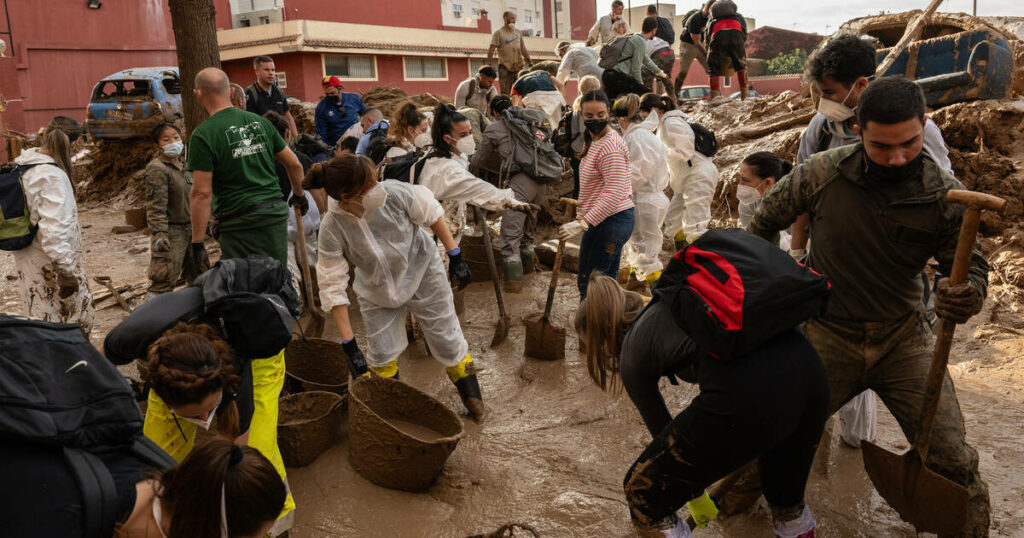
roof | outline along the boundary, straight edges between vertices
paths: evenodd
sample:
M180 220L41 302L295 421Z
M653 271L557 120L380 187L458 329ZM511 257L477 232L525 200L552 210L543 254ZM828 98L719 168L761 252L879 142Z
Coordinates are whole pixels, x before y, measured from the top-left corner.
M126 69L112 74L105 77L101 80L149 79L162 77L163 74L168 71L178 74L178 67L174 66L165 66L163 67L139 67Z

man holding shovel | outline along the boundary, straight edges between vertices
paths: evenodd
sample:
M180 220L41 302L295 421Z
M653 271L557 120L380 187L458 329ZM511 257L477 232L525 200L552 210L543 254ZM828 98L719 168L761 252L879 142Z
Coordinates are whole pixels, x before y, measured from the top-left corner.
M803 213L809 213L816 246L806 259L809 266L829 277L834 289L825 316L807 321L804 332L821 357L828 373L832 412L865 389L873 389L896 418L908 440L917 440L934 341L921 306L922 282L919 275L931 257L939 262L939 273L950 276L964 207L946 202L947 191L964 187L922 150L926 103L918 85L900 77L887 77L871 83L860 96L857 109L860 143L813 155L767 192L749 228L753 233L770 240ZM968 505L947 508L964 512L966 523L954 536L987 536L990 517L988 491L978 472L978 453L966 443L964 421L950 376L945 373L925 466L968 490ZM939 281L935 311L948 323L963 323L980 311L987 288L988 265L976 242L970 258L967 282L953 287L947 277Z

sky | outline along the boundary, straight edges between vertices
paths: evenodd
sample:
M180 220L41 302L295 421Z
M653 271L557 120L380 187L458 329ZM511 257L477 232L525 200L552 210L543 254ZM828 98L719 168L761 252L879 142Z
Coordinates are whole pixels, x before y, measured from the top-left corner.
M831 34L844 22L851 19L883 12L899 12L928 7L928 0L821 0L814 1L800 0L735 0L740 12L747 17L755 19L758 27L771 26L805 32L824 34ZM999 15L1024 17L1024 0L978 0L978 16L990 16ZM972 13L972 0L945 0L938 10L944 12L959 12ZM660 1L659 4L675 4L677 15L700 6L700 0ZM608 14L612 0L596 0L598 16ZM632 0L633 7L650 5L654 0ZM631 2L622 0L628 6Z

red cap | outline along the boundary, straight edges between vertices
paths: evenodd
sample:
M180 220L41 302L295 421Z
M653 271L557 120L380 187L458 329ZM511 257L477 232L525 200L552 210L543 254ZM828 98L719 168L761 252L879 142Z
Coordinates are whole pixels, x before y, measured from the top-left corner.
M325 88L330 87L334 87L343 88L341 81L337 76L325 76L322 81L322 86Z

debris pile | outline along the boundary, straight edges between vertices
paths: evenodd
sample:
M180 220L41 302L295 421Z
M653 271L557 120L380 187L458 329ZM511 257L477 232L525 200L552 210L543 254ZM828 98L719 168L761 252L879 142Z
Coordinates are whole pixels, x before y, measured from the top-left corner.
M289 101L289 109L296 124L296 128L299 133L316 134L315 123L315 110L318 103L299 101Z
M127 205L137 205L143 202L145 198L143 172L147 164L154 156L154 145L145 140L97 140L87 158L80 159L72 166L72 180L76 183L78 191L77 196L79 201L123 202Z

